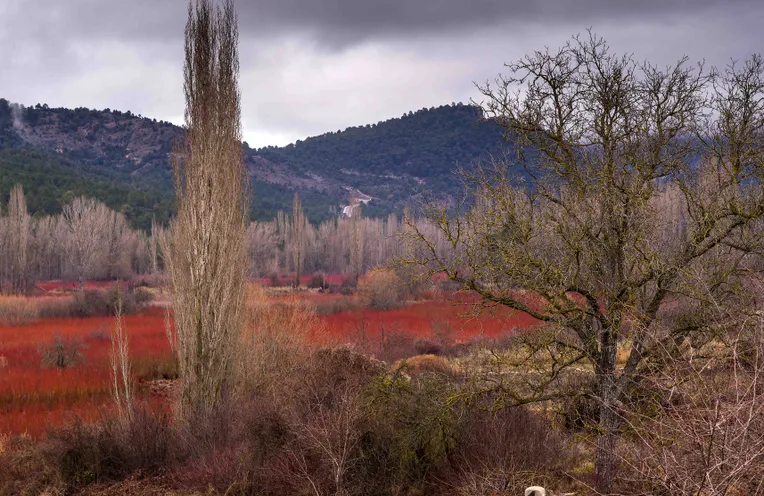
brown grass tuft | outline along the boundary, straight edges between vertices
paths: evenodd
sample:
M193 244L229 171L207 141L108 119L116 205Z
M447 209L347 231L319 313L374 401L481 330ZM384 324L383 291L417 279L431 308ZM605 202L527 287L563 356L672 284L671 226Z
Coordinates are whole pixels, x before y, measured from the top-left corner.
M415 376L427 373L431 373L447 375L452 375L456 372L446 358L431 354L425 354L412 357L407 359L399 360L392 365L394 370L402 368L411 376Z

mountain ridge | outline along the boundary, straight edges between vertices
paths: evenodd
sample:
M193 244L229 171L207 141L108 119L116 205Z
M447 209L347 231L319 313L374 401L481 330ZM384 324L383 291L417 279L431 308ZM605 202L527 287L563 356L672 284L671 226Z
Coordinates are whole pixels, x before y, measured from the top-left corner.
M252 182L252 217L256 219L272 218L279 209L288 210L295 190L301 194L307 216L315 222L340 215L342 206L364 194L373 199L364 206L364 215L381 216L400 210L423 190L433 191L442 196L456 194L458 187L451 173L457 164L465 165L501 147L503 131L497 124L482 119L478 107L454 103L407 113L396 118L307 138L283 147L270 146L253 149L243 142L243 151ZM129 111L53 108L40 104L24 108L0 98L0 171L5 176L22 176L18 166L27 158L30 172L38 182L45 178L34 172L42 168L52 177L64 174L84 182L74 190L88 189L86 183L95 181L103 188L116 188L104 201L131 213L135 224L145 228L150 210L160 208L159 216L163 221L171 215L172 177L169 158L175 142L183 137L183 129L170 123L133 114ZM33 199L44 214L60 207L66 190L53 181L46 194L56 196L58 203ZM131 203L137 196L146 196L137 213ZM0 181L0 194L7 195L7 178ZM25 186L36 186L31 178L27 178Z

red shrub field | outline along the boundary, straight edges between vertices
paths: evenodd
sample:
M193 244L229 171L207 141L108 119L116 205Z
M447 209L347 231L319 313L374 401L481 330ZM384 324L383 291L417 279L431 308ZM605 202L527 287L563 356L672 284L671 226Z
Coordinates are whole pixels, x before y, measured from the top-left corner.
M110 405L109 337L114 320L106 316L82 319L41 319L26 325L16 326L0 326L0 434L5 433L38 435L48 427L74 414L89 418L97 415L98 409ZM164 310L152 309L137 315L126 316L124 323L130 337L130 353L135 371L138 376L165 369L171 354L164 329ZM81 353L85 357L80 364L68 368L48 367L41 365L41 348L51 343L58 334L66 340L75 339L82 343Z
M329 337L334 343L352 343L355 339L362 337L373 342L382 339L383 335L396 334L403 334L422 339L447 339L455 343L466 342L476 338L495 338L509 336L512 332L539 323L535 319L525 314L505 308L486 310L475 315L471 302L437 299L431 299L414 302L400 308L383 311L364 308L323 316Z
M100 410L110 407L109 337L115 320L108 317L40 319L18 326L0 325L0 434L27 434L38 437L50 426L59 424L75 415L88 419L96 417ZM440 299L433 299L414 302L393 310L381 311L365 308L361 297L301 291L298 296L276 297L272 299L299 298L317 308L323 331L311 333L312 339L321 344L366 344L373 351L378 344L393 335L405 335L413 340L422 339L453 343L466 342L478 337L495 338L509 335L513 330L533 325L536 321L526 315L503 308L485 312L477 317L469 317L471 305ZM138 382L172 375L174 366L165 332L165 310L154 307L135 315L126 316L124 322L128 335L133 370ZM51 344L59 334L65 341L73 339L82 343L83 362L68 368L46 367L41 362L41 348ZM146 388L138 388L146 398Z

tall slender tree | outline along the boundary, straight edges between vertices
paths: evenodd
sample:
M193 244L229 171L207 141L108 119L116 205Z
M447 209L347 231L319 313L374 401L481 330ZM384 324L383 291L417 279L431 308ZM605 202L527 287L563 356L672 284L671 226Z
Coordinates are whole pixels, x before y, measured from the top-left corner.
M14 293L24 293L28 288L28 260L31 225L31 218L27 210L27 205L22 185L16 185L11 189L8 207L8 217L7 221L8 231L8 243L7 250L8 254L10 291Z
M232 0L227 0L216 9L209 0L198 0L189 4L185 38L184 89L186 105L185 116L185 142L174 155L174 174L178 213L167 240L166 263L172 286L176 347L182 381L179 408L181 416L212 413L228 399L232 392L235 348L243 323L244 286L246 269L245 217L246 213L246 176L241 153L241 139L237 18Z
M356 284L363 271L364 262L365 240L365 227L362 221L361 202L352 212L350 231L350 244L348 253L350 269Z
M299 287L302 269L304 264L305 250L306 218L297 192L295 192L293 200L292 217L290 226L291 248L293 261L296 274L295 287Z

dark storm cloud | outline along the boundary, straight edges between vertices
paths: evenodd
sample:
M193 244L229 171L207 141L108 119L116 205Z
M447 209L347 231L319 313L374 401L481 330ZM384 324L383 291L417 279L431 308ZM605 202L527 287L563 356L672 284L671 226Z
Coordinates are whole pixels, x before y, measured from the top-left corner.
M297 32L310 34L319 40L342 46L375 37L420 36L506 24L512 26L534 23L588 26L606 22L636 22L647 19L681 18L707 12L745 16L754 11L761 13L762 0L458 0L237 0L242 35L249 37L271 36ZM181 37L187 3L183 0L67 0L9 0L11 15L0 21L0 27L13 33L23 31L41 39L54 39L61 35L71 38L108 38L154 41L176 39Z
M411 110L477 97L472 82L494 78L504 64L545 46L556 47L590 26L620 53L633 53L638 60L646 59L659 64L673 63L683 55L715 65L724 65L730 57L742 59L764 48L764 0L236 0L241 38L242 115L245 135L251 144L284 143L310 135L394 117ZM187 0L0 0L0 96L26 104L45 102L55 106L127 109L152 117L182 121L183 109L181 70Z
M287 26L312 31L322 38L344 41L350 41L377 36L414 36L500 25L518 26L528 23L542 23L547 25L572 24L588 26L602 22L625 21L630 22L653 18L679 17L704 11L721 9L743 15L753 8L761 12L761 0L512 0L258 0L254 1L240 1L238 5L241 20L245 30L252 33L275 26Z

